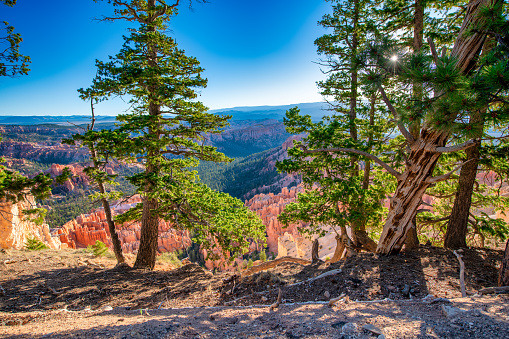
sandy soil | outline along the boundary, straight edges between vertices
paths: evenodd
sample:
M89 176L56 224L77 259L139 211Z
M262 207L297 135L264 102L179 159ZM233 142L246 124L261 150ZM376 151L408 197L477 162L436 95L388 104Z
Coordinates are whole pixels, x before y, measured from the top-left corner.
M95 258L81 251L47 251L35 252L9 251L0 255L0 337L19 338L65 338L69 337L92 338L289 338L363 338L376 337L382 334L387 338L435 337L440 338L504 338L509 332L509 295L478 296L478 289L496 285L497 268L502 256L501 251L471 249L464 252L468 298L459 298L459 265L451 251L425 246L412 254L384 257L365 254L331 265L324 263L313 265L282 264L272 269L246 277L225 273L214 274L194 264L175 269L163 263L153 272L114 267L114 262L106 258ZM274 311L268 306L276 301L279 288L282 292L282 304ZM347 296L330 308L327 301L341 294ZM310 280L331 271L335 273L318 279Z

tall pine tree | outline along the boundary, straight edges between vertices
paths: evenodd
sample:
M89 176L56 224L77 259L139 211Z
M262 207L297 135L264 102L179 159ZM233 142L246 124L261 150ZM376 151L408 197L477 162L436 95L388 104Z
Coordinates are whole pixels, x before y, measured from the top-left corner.
M118 220L141 220L141 237L135 267L153 269L158 245L158 227L160 218L172 221L176 228L192 230L196 240L206 248L219 247L224 250L243 251L251 240L264 238L264 227L256 215L243 206L242 202L225 194L215 192L199 182L196 172L189 169L198 165L199 160L222 162L231 160L212 147L204 144L206 133L220 133L228 118L207 113L207 108L200 102L195 100L197 96L196 90L206 86L206 79L201 77L202 69L196 59L185 55L172 38L165 34L171 17L176 14L179 1L169 5L162 0L132 1L110 0L114 8L114 16L105 18L111 20L123 19L138 24L125 39L124 45L120 52L107 62L97 62L98 74L89 90L97 95L98 99L124 95L130 99L130 113L117 116L119 132L128 136L115 144L115 156L123 161L140 163L144 169L141 173L132 176L127 179L137 187L143 202L123 215Z

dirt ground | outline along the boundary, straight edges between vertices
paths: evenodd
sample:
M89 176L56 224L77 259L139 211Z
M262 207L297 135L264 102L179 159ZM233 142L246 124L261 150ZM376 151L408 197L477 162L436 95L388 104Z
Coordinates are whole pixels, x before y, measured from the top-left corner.
M509 332L509 295L476 295L479 289L496 285L498 266L502 257L501 250L470 249L463 252L467 297L461 298L458 261L451 251L423 245L419 251L384 258L365 253L335 264L324 263L306 266L290 263L283 263L272 269L242 278L231 273L212 273L192 263L175 269L170 265L162 263L153 271L134 270L123 267L114 267L115 262L104 257L96 258L86 252L73 250L32 252L10 251L0 254L0 337L19 338L62 338L67 337L94 338L323 338L370 338L382 334L387 338L433 337L438 338L504 338ZM276 301L280 288L283 301L277 310L271 310L269 306ZM343 294L347 296L330 308L328 301ZM333 273L317 279L313 279L327 272Z

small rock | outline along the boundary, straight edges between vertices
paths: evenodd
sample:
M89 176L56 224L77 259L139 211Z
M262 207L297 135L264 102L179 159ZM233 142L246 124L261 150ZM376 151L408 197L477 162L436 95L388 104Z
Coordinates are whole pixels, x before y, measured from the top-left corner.
M113 309L114 308L109 305L106 305L100 308L101 311L112 311Z
M210 320L213 321L215 320L215 316L211 314L209 317Z
M328 299L330 298L330 294L329 291L325 291L324 294L325 298Z
M345 323L347 324L343 325L342 330L343 333L354 333L358 331L358 325L354 323Z
M396 292L397 290L397 288L396 287L391 285L387 285L386 287L389 292Z
M341 321L337 322L334 323L330 325L332 326L332 327L337 329L342 328L346 323L347 325L347 322Z
M407 284L405 284L404 287L401 292L405 297L409 297L410 291L410 286Z
M268 298L264 296L261 297L262 302L264 302L268 301Z
M362 329L370 332L376 335L381 335L383 334L382 330L375 326L371 324L365 324Z
M379 339L386 339L385 335L381 334L376 338Z
M465 311L462 310L456 307L445 305L441 305L444 313L447 317L448 318L452 318L465 312Z

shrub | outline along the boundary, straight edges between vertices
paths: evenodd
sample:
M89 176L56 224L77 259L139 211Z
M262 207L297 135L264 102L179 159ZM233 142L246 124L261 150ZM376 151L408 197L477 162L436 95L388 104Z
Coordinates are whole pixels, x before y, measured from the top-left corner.
M41 250L48 249L50 248L46 245L40 240L34 236L31 236L27 238L25 244L25 249L30 251L37 250Z
M251 268L253 265L253 260L251 259L250 258L247 264L247 268Z
M259 256L261 261L264 262L267 260L267 256L264 250L261 251Z
M163 253L157 257L157 260L161 262L169 263L174 266L176 267L180 267L182 266L182 262L178 259L178 254L174 252L165 252Z
M87 250L92 253L97 257L102 256L106 254L108 250L108 247L102 242L98 240L97 240L95 244L87 246Z

